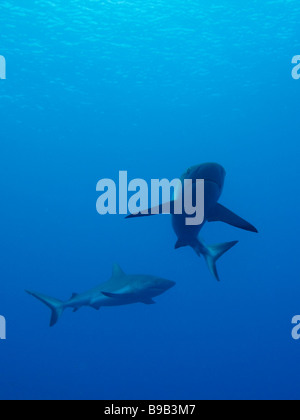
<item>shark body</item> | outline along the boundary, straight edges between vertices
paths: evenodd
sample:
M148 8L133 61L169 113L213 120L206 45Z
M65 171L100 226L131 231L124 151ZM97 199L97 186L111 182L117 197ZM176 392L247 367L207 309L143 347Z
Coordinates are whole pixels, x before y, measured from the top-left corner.
M217 260L239 242L236 241L210 246L205 243L199 236L202 229L206 222L223 222L235 227L252 232L258 232L255 227L222 205L218 202L222 194L226 176L226 171L221 165L214 163L208 163L206 164L198 165L191 168L182 176L181 180L190 179L193 181L193 189L195 192L196 184L196 180L204 179L205 185L204 223L198 226L187 226L185 222L185 214L181 215L172 214L172 226L178 238L175 249L190 246L196 253L199 256L203 255L211 272L218 281L220 281L216 266Z
M255 227L219 203L223 191L226 175L226 171L222 166L216 163L206 163L189 168L187 172L182 175L181 180L182 184L187 180L192 180L192 190L188 192L195 197L197 180L204 180L204 194L205 198L204 209L204 221L201 225L195 226L190 226L185 223L188 216L183 210L183 214L175 214L175 204L176 200L183 200L185 195L175 196L170 205L172 217L172 225L178 239L174 249L190 246L199 256L203 255L212 274L219 281L219 277L216 266L217 260L239 242L236 241L210 246L205 243L199 236L202 229L206 222L213 222L220 221L247 231L254 232L258 232ZM128 218L151 216L153 209L149 209L148 214L142 213L128 216ZM161 204L159 213L163 214L163 207Z
M55 325L62 315L65 309L72 308L74 313L83 307L91 307L97 310L105 306L120 306L141 303L149 305L155 304L154 298L164 293L175 286L175 282L157 277L142 275L126 275L119 265L115 264L113 268L113 273L110 280L91 290L81 294L74 293L68 301L64 302L38 293L27 291L27 293L41 301L51 309L52 313L50 324L51 327Z

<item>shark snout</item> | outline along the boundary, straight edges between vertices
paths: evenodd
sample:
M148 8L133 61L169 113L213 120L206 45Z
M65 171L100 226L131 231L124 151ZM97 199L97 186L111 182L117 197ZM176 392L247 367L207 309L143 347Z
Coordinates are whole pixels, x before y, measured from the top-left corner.
M185 175L185 178L194 180L199 179L203 179L214 183L218 185L221 190L223 188L224 182L226 176L226 172L224 168L220 165L216 163L206 163L190 168Z
M225 170L221 165L214 163L210 163L212 164L205 164L201 167L200 168L199 173L202 177L204 179L215 183L221 188L223 187L226 174Z
M176 283L172 281L164 279L158 279L158 281L156 285L153 287L156 289L164 291L168 290L174 287L175 287Z

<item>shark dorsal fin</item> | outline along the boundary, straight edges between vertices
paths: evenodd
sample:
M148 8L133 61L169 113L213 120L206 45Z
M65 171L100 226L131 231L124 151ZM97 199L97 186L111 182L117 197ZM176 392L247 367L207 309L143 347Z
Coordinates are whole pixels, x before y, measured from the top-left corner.
M77 297L79 295L77 293L73 293L71 297L71 300Z
M113 278L116 278L125 276L125 273L124 272L118 264L114 264L113 267L113 272L112 274Z

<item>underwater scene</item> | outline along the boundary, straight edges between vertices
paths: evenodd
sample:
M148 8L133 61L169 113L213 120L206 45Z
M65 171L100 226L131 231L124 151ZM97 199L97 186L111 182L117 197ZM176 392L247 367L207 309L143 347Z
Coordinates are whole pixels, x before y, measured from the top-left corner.
M299 175L300 171L299 116L300 108L300 2L295 0L184 0L18 0L2 0L0 7L0 129L1 240L0 313L0 400L292 400L299 399L300 351L300 276L298 272L300 223Z

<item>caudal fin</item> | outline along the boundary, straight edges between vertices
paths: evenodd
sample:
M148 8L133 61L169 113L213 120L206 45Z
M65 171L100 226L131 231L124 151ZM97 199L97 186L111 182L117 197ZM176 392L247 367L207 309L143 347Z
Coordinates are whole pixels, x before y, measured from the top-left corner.
M191 245L194 250L198 256L204 255L206 261L210 271L217 280L220 281L216 266L216 263L221 256L223 255L238 243L238 241L230 242L211 246L207 246L205 243L198 239L191 244Z
M220 280L216 267L216 263L221 256L222 256L228 251L235 246L238 242L239 241L233 241L235 242L230 242L216 245L210 246L207 247L207 253L204 254L204 256L210 271L219 282Z
M61 301L44 295L28 291L26 291L28 294L34 297L39 300L51 309L52 313L50 324L50 327L53 327L58 321L62 315L64 310L64 303Z

